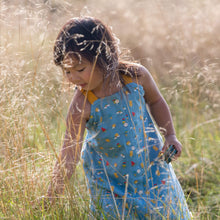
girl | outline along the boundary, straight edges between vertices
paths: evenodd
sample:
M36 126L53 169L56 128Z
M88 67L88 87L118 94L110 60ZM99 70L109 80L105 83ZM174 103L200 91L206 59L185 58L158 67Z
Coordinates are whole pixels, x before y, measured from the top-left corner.
M60 156L55 166L52 181L47 192L50 198L64 192L64 184L72 175L81 155L91 199L91 209L94 217L113 219L191 219L181 187L175 175L171 164L166 163L162 155L171 144L177 151L175 158L180 156L182 148L176 137L169 109L150 74L143 66L119 61L119 53L118 42L110 30L100 20L88 17L83 18L75 18L66 23L58 35L54 48L54 62L60 66L68 80L79 88L75 93L67 115L67 127L64 141ZM158 126L163 129L165 141L163 145L162 139L150 116L149 111ZM87 133L82 150L81 149L85 129Z

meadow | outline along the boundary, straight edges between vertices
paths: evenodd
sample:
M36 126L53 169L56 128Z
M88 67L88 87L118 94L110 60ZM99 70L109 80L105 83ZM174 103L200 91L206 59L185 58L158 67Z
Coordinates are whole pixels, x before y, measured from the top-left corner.
M64 78L61 70L53 62L53 44L60 28L70 17L87 15L100 18L111 27L116 35L120 40L122 55L126 58L131 56L133 60L141 63L149 69L170 107L173 117L178 138L183 143L183 150L181 158L173 163L174 169L186 196L189 207L195 219L220 219L220 84L220 2L216 0L122 0L118 1L90 0L20 0L1 0L0 7L0 155L0 219L86 219L89 211L89 200L81 164L78 165L76 173L66 187L65 195L46 211L38 198L45 196L57 155L62 144L65 128L65 119L69 103L75 90Z

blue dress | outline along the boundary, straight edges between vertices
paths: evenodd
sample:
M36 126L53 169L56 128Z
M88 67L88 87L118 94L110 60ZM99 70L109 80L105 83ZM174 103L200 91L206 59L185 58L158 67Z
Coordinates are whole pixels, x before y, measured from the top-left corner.
M120 91L106 97L98 99L90 90L87 94L87 98L91 105L91 111L90 118L86 125L87 133L82 152L83 165L91 198L91 208L97 218L118 219L190 219L190 215L187 206L182 189L176 177L171 164L167 164L161 157L160 152L163 145L162 139L153 122L146 106L143 87L131 81L131 78L125 77L127 85Z

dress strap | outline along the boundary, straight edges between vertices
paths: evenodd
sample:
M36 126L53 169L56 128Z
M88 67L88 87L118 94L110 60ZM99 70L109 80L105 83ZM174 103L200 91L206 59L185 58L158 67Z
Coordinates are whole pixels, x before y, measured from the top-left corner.
M125 75L123 75L123 79L124 79L126 85L133 82L131 76Z
M85 97L86 97L90 104L92 104L99 98L91 91L87 91L83 89L80 90Z
M92 104L99 98L91 91L87 91L83 89L80 90L85 97L87 97L87 101L88 100L90 104ZM124 75L123 74L123 78L124 80L126 85L132 82L132 78L130 76Z

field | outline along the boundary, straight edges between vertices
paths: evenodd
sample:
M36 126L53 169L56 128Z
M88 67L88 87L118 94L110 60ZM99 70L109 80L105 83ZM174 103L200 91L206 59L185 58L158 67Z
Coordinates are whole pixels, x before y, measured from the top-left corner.
M86 15L98 17L111 26L114 32L121 42L121 49L123 53L128 51L133 58L147 67L153 76L170 107L173 117L178 138L183 143L183 152L181 158L173 164L176 173L183 188L190 209L195 219L220 219L220 84L220 0L122 0L118 1L90 0L22 0L1 0L0 5L0 151L0 219L87 219L89 202L81 163L77 168L76 174L66 188L65 195L57 201L55 205L48 210L40 209L39 198L45 195L51 176L55 160L61 146L65 129L65 119L67 111L74 89L63 77L62 71L53 64L53 44L60 28L70 17Z

